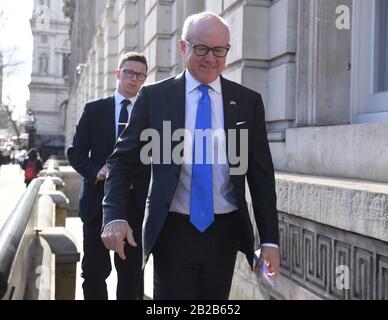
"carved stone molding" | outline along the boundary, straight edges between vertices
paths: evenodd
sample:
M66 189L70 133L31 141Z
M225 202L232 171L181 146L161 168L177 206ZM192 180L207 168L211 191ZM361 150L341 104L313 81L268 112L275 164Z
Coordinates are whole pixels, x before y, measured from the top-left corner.
M388 299L388 244L384 242L324 225L302 218L279 212L280 248L282 275L291 279L299 285L320 296L327 299Z

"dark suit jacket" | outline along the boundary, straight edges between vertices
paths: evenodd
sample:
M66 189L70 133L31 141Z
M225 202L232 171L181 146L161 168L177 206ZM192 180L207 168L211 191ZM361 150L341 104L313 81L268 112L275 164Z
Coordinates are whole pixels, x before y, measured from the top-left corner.
M114 95L106 98L90 102L86 104L82 115L77 126L72 145L68 148L67 155L70 163L77 172L83 176L83 182L80 193L79 214L83 222L87 223L93 220L97 214L102 212L102 203L104 192L104 182L99 182L95 184L97 174L105 164L108 157L113 151L115 143L115 104ZM143 166L134 179L134 189L138 207L144 212L145 201L148 190L150 172L148 168ZM126 202L128 194L129 185L126 189ZM130 204L126 203L126 206L133 206L136 204Z
M258 93L221 77L224 109L224 129L248 129L248 150L249 160L247 173L243 175L230 175L237 197L242 231L239 249L245 253L250 264L253 264L254 242L253 230L250 220L245 195L245 176L247 178L252 198L253 207L261 242L278 243L278 225L274 176L274 171L267 138L266 127L264 119L264 109L261 97ZM156 129L162 138L163 121L172 121L172 131L185 127L185 77L183 73L176 77L168 79L161 82L143 87L135 104L133 111L130 125L126 127L114 152L108 160L108 165L111 171L105 186L105 197L103 203L104 223L124 217L123 202L125 197L123 192L128 186L139 162L139 153L145 142L140 142L140 133L147 128ZM180 174L180 164L152 164L152 183L147 201L143 234L144 258L145 262L157 239L167 215L175 192ZM172 142L172 151L175 146L180 142ZM236 123L245 121L245 123L237 127ZM161 139L162 147L163 151L163 139ZM159 159L164 159L162 154Z

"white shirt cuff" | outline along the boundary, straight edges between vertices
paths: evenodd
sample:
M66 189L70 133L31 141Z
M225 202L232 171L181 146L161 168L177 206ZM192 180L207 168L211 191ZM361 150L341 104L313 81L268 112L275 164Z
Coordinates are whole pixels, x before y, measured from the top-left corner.
M261 247L271 247L278 248L280 247L276 244L270 243L263 243L262 242Z
M107 223L104 227L104 229L109 225L113 223L113 222L122 221L127 222L127 220L121 219L115 219L117 220L113 220Z

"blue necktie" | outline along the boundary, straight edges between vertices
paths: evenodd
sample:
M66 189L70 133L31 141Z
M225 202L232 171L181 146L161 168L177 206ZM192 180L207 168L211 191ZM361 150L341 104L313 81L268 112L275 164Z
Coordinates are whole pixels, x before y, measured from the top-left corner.
M130 100L124 99L121 103L122 105L119 117L118 132L117 138L120 137L121 134L125 127L125 125L128 121L129 114L128 113L127 106L132 103L131 102Z
M203 158L201 162L197 164L195 162L196 157L195 142L195 135L194 133L193 154L192 174L191 181L190 206L190 221L200 232L204 232L214 220L213 190L212 185L212 163L206 164L206 136L203 137ZM201 85L197 88L201 91L202 95L198 103L195 128L197 130L211 129L211 101L208 92L209 86L205 85Z

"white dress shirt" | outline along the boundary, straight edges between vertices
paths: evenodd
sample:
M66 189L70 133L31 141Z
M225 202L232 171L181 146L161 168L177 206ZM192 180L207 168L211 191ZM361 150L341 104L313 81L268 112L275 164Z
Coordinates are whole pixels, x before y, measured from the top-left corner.
M128 114L128 123L130 120L131 114L133 107L134 104L137 98L137 96L129 98L126 98L119 93L117 89L114 96L115 102L115 125L116 131L115 129L116 140L117 142L118 136L118 127L120 114L122 106L122 104L121 104L123 100L129 100L132 102L127 106Z

